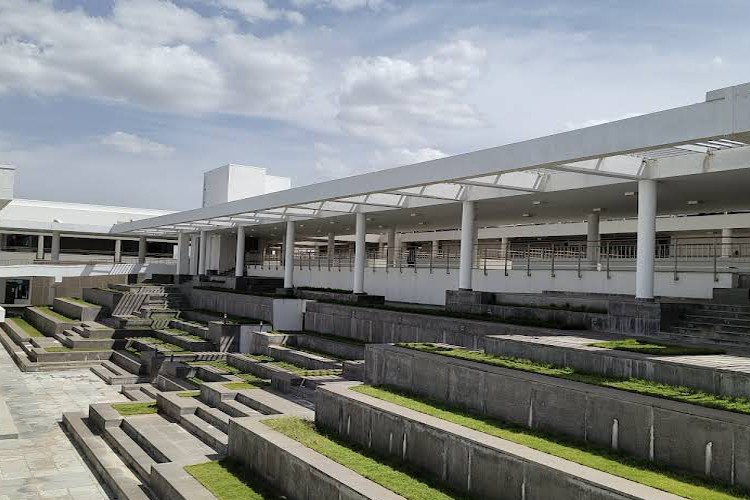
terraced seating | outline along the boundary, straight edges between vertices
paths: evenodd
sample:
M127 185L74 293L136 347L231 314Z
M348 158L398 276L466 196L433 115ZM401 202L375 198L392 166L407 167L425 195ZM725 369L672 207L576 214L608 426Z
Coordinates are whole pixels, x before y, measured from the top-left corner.
M745 348L750 348L750 306L705 303L691 305L674 324L665 329L665 334L672 338L699 343L708 343Z

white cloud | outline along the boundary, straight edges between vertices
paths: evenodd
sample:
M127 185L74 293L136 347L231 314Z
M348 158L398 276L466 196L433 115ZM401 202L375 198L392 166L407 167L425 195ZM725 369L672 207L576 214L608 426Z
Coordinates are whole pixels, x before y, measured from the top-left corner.
M100 143L121 152L139 155L146 155L158 157L164 157L169 155L174 151L173 147L159 143L143 137L120 131L118 131L100 138Z
M294 5L301 8L310 7L335 9L341 11L351 11L364 8L368 8L372 10L377 10L390 7L390 4L384 0L292 0Z
M343 83L338 96L339 109L338 118L343 128L351 134L392 145L421 142L419 135L423 130L431 128L465 128L478 127L484 124L484 120L478 111L462 100L471 83L481 75L486 52L468 40L457 40L441 47L434 53L416 62L384 56L352 59L344 71Z
M306 59L287 41L275 37L262 38L235 32L235 24L222 17L202 17L194 11L163 0L118 0L110 17L93 17L80 10L67 11L55 10L52 3L5 0L0 6L0 92L14 92L35 95L74 95L129 103L150 109L183 113L226 112L237 114L254 114L279 113L302 94L310 69Z
M228 9L234 10L240 14L249 22L253 23L261 21L274 21L282 19L294 24L303 24L305 20L303 15L296 11L281 9L277 9L269 6L265 0L217 0L218 4Z

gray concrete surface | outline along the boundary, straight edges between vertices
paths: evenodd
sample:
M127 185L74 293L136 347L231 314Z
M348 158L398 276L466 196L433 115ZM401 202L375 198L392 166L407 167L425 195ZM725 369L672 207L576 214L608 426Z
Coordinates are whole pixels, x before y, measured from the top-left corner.
M108 497L60 427L62 413L72 411L85 411L90 403L108 401L125 401L125 397L117 393L118 387L108 386L87 369L67 371L63 373L21 373L4 349L0 349L0 397L4 398L19 433L19 439L0 440L0 500L18 500L56 498L82 500L104 499Z

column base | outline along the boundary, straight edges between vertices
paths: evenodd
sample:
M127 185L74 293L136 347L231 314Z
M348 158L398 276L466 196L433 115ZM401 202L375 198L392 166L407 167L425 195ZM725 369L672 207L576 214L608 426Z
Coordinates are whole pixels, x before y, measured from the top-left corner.
M277 288L275 292L277 296L286 297L293 297L294 295L295 289L293 288Z
M473 288L458 288L459 291L473 291Z
M651 303L655 302L655 298L643 298L637 297L634 299L638 302L646 302Z

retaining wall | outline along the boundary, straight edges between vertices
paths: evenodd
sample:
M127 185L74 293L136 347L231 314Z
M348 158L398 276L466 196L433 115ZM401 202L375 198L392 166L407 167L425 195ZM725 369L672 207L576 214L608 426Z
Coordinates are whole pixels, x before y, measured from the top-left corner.
M27 321L40 331L49 336L52 336L56 334L61 334L66 330L70 329L74 326L80 324L80 321L70 321L70 322L59 320L46 314L45 310L34 307L25 309L24 317Z
M433 315L315 302L309 302L305 316L305 330L355 339L367 343L432 342L446 343L481 350L484 346L484 337L488 335L534 335L560 333L556 330L514 325L505 323L464 319Z
M65 316L83 321L96 321L102 309L102 306L94 304L85 304L73 301L66 300L65 298L54 298L53 308L61 314Z
M707 365L689 364L671 360L667 357L662 357L601 348L552 345L520 339L490 336L485 339L485 351L490 354L519 357L563 367L570 367L581 371L615 377L645 379L672 385L691 387L711 393L735 397L750 398L750 373L740 371L717 368Z
M316 414L316 425L338 435L343 439L376 453L411 465L440 481L473 498L506 500L533 498L579 500L639 498L651 500L676 497L648 487L599 471L436 418L351 391L343 384L333 384L317 389Z
M262 296L202 289L189 287L183 287L182 291L187 298L192 308L214 311L240 317L257 319L272 323L273 319L273 298Z
M576 382L387 345L369 345L366 349L366 382L373 385L388 385L515 424L547 432L562 434L574 439L617 449L644 459L656 461L697 474L704 474L721 481L750 487L750 415L738 414Z
M289 438L251 418L231 418L229 426L229 456L242 462L253 472L292 500L313 500L326 499L349 500L391 500L403 498Z

